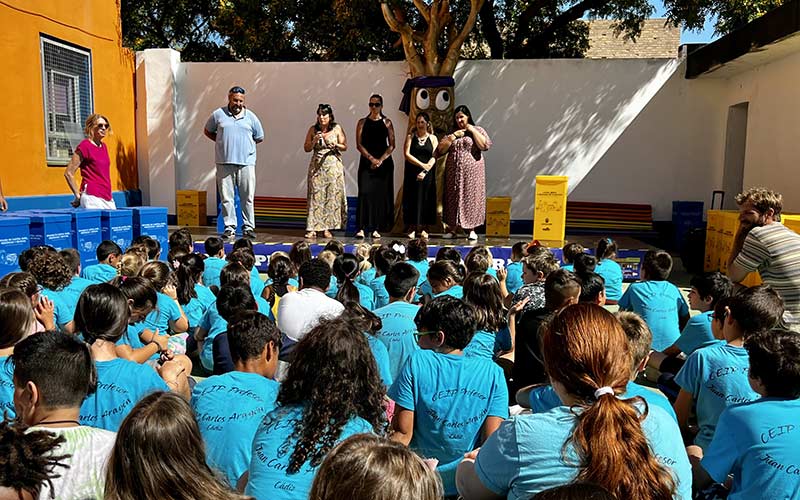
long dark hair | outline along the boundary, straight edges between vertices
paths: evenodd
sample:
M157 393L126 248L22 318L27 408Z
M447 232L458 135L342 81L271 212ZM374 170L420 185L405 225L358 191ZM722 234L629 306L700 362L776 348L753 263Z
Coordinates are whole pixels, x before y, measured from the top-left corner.
M502 298L499 284L496 278L483 272L470 272L463 283L463 300L474 308L477 324L477 330L483 330L496 333L504 328L507 324L505 311L503 307Z
M329 132L333 130L337 125L334 115L333 110L330 104L319 104L316 112L318 117L326 114L330 116L330 121L328 127ZM321 127L319 124L319 118L315 119L314 129L317 131L322 131Z
M466 105L459 105L454 109L453 116L453 130L459 130L455 120L455 114L462 113L466 115L468 119L468 124L475 125L472 115L471 111L469 109Z
M271 286L273 290L280 298L288 292L288 283L289 279L296 275L296 271L289 257L282 254L278 255L274 254L270 257L268 266L267 273L272 282Z
M130 313L128 307L127 298L119 288L108 283L101 283L88 286L81 295L77 303L74 320L76 329L82 334L85 342L91 345L97 340L103 340L113 342L118 341L127 331Z
M385 426L385 411L383 405L385 391L378 369L367 340L359 325L343 317L323 321L310 331L297 345L286 379L281 385L277 399L280 406L297 405L302 407L303 415L294 428L293 436L297 436L297 442L291 455L287 472L291 474L296 473L307 460L316 467L336 443L345 424L354 417L360 417L369 422L377 434L383 434Z
M299 240L294 243L290 249L289 254L289 258L294 266L295 270L298 271L302 265L304 263L312 260L312 252L309 244L303 240Z
M184 305L188 304L193 298L197 298L197 293L194 287L199 283L204 270L204 260L200 254L194 253L184 255L184 256L177 260L179 264L176 272L177 283L176 290L179 304Z
M333 264L333 273L339 284L339 289L335 298L343 304L351 301L360 302L360 297L359 290L355 285L354 281L358 274L359 270L359 262L355 255L348 253L344 253L336 258Z

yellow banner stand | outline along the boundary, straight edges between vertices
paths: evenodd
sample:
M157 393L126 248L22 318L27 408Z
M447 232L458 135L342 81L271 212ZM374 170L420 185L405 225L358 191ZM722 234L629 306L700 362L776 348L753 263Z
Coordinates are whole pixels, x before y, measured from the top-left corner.
M565 239L566 213L568 182L568 176L536 176L534 215L533 226L534 224L533 239L548 247L562 247Z
M510 221L511 197L488 197L486 200L486 236L493 236L508 237L510 234Z

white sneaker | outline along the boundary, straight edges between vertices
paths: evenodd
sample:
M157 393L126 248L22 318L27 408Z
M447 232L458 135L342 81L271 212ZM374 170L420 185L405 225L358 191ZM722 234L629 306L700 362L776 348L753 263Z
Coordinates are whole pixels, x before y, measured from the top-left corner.
M471 230L469 234L467 239L471 241L476 241L478 238L477 234L473 231L475 230Z
M381 238L381 234L376 230L377 231L373 231L372 236L373 239L379 239Z
M445 239L451 239L455 238L455 233L453 232L448 232L444 234L443 234L442 238Z
M416 235L415 231L412 231L406 236L410 239L415 239Z

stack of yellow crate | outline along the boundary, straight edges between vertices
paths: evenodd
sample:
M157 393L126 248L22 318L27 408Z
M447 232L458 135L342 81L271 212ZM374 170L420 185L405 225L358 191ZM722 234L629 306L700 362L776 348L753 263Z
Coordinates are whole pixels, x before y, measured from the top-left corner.
M723 273L727 273L727 260L733 247L734 239L739 227L738 211L722 210L708 210L707 217L706 250L704 271L709 272L718 270ZM760 276L757 272L752 272L740 284L750 287L758 285L762 283Z
M177 224L180 226L203 226L207 224L206 191L178 190L176 193L177 217Z
M721 223L721 218L718 210L708 210L707 215L707 226L705 246L704 271L707 272L712 272L718 270L719 267L717 245L718 233L717 235L718 228Z
M508 237L510 234L510 221L511 197L488 197L486 200L486 236L497 236Z

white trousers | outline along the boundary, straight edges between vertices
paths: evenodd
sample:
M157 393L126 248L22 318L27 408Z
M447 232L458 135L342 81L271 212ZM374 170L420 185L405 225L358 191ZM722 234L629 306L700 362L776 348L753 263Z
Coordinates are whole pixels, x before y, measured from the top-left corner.
M237 229L237 217L235 211L235 189L238 188L243 220L243 231L255 229L254 202L254 196L256 179L254 165L217 164L217 184L221 199L223 221L226 229Z
M117 208L113 199L111 200L106 200L102 198L87 194L86 192L82 192L80 198L80 207L87 209L93 209L114 210Z

